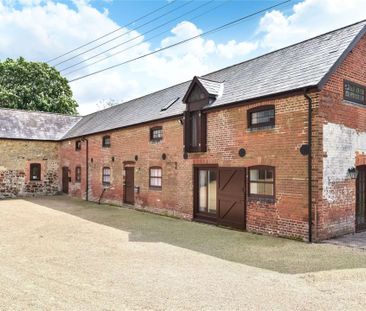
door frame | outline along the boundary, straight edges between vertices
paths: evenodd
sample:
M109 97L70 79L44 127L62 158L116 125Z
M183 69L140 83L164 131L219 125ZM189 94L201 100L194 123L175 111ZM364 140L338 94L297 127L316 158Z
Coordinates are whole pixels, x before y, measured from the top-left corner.
M135 179L135 166L133 165L126 165L124 168L125 174L124 178L123 191L123 203L126 204L134 205L135 201L134 195ZM133 202L131 202L127 201L127 196L126 198L127 190L126 192L127 180L127 170L132 170L133 172Z
M216 196L216 214L205 212L200 212L198 211L199 203L199 191L198 187L199 181L199 175L198 173L200 169L212 169L216 171L216 175L218 179L219 167L217 164L194 164L193 167L193 218L198 221L213 224L217 224L218 218L218 210L217 208L218 200ZM218 191L218 182L216 185L216 195Z
M359 202L359 177L360 171L364 171L365 175L365 185L364 189L365 193L365 198L366 196L366 166L364 165L362 165L357 167L358 175L356 179L356 184L355 182L356 187L355 214L355 231L358 232L365 231L366 229L366 214L365 217L365 221L363 225L359 225L357 219L358 210ZM366 201L365 204L366 205ZM365 207L366 210L366 206Z

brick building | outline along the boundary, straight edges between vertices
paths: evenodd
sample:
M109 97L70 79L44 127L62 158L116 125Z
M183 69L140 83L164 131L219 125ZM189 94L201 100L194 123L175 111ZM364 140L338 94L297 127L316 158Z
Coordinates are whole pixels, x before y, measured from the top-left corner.
M64 193L92 201L121 205L125 203L150 211L257 232L308 240L321 240L366 228L366 97L366 22L363 21L206 75L83 117L0 109L0 198L27 195Z

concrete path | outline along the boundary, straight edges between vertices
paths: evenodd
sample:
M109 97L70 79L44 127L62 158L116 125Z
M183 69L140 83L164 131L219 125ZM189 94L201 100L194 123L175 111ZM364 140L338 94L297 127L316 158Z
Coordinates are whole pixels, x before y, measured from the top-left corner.
M331 245L310 245L303 243L233 231L119 208L91 204L65 198L48 198L44 199L0 201L0 310L321 310L366 310L366 253Z
M340 237L339 237L325 241L325 243L342 246L366 250L366 231L358 233L352 234L351 234Z

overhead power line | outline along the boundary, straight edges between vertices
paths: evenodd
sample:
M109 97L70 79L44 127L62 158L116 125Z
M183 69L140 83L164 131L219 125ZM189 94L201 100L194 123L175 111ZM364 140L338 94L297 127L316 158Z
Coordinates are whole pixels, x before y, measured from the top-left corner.
M167 33L170 33L170 28L169 30L165 30L155 35L145 39L143 41L128 47L122 50L118 51L103 58L97 60L91 63L86 64L86 65L64 73L64 75L69 75L73 73L81 70L96 64L103 61L120 54L124 52L140 45ZM234 0L224 0L224 1L220 3L220 4L193 17L189 19L188 20L188 21L192 21L209 13ZM83 63L90 59L87 59L79 63L69 67L70 68L82 63ZM61 72L69 68L66 68L60 71Z
M143 24L129 30L128 31L97 45L97 46L91 48L83 52L81 52L73 56L54 65L54 66L58 66L69 61L74 59L80 56L96 49L109 43L127 35L128 34L141 28L158 20L173 12L186 6L194 1L195 0L191 0L187 2L185 2L181 5L171 10L152 19L151 19Z
M202 8L203 7L208 5L214 2L216 0L211 0L211 1L204 3L193 9L163 23L143 33L111 47L101 52L91 56L81 61L67 67L63 68L60 72L64 72L68 69L72 68L87 61L102 55L115 49L126 44L144 36L175 21L189 14Z
M203 33L178 42L165 47L161 48L149 53L130 59L121 63L116 64L94 72L78 77L71 80L68 82L74 82L106 71L132 62L163 51L183 44L203 36L217 32L235 25L243 21L244 20L269 10L285 4L290 2L293 0L286 0L261 10L259 10L250 14L234 20L218 27L212 29Z
M54 61L72 53L80 49L98 41L106 37L123 29L155 13L171 5L177 1L178 0L173 0L168 3L134 20L124 25L95 39L77 47L73 49L58 56L47 61L46 62L48 63Z

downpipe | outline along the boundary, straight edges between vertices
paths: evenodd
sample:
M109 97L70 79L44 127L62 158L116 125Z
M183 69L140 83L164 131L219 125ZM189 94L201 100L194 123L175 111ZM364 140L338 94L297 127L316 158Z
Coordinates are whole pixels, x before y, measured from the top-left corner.
M308 102L308 229L308 242L311 243L313 239L312 234L313 223L312 222L313 215L312 210L312 104L313 102L311 97L307 94L307 90L305 88L304 95Z
M88 139L84 137L80 140L86 143L86 192L85 197L87 202L88 201L89 183L89 169L88 165L89 153L89 148Z

